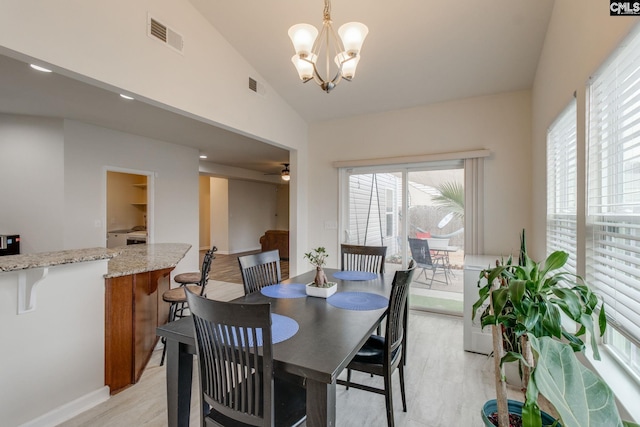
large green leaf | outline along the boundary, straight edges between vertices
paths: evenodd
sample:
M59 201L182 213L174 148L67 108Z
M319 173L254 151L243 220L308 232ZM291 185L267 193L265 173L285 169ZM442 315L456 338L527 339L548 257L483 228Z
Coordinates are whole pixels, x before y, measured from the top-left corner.
M547 257L542 268L541 275L543 277L550 271L556 270L564 266L569 258L569 253L562 251L555 251Z
M532 378L539 392L545 396L554 407L560 416L564 427L622 427L623 424L619 416L612 391L601 379L579 362L573 350L568 345L548 337L543 337L539 339L529 335L532 346L537 355L536 359L537 363Z

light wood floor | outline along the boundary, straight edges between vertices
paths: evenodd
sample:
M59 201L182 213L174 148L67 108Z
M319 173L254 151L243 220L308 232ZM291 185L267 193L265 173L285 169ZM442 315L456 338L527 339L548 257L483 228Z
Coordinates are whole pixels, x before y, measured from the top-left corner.
M212 263L209 277L213 280L225 282L242 284L242 280L238 261L238 257L259 252L261 251L254 251L230 255L228 255L215 253L215 258ZM281 260L280 262L282 278L283 280L289 277L289 260ZM205 251L200 251L200 261L201 263L204 256Z
M393 377L394 408L396 427L441 427L448 426L481 427L480 410L485 401L494 397L492 360L485 356L462 351L463 322L461 318L416 312L410 312L408 363L405 371L408 412L403 413L397 373ZM139 383L112 397L106 402L95 407L62 424L62 427L98 426L103 427L126 427L139 426L162 427L167 425L165 367L159 366L162 347L158 346ZM384 396L354 389L346 390L341 386L337 386L337 427L386 427ZM228 300L244 295L241 280L234 283L216 280L213 275L207 289L209 299ZM194 375L192 398L191 426L199 426L198 377ZM216 274L225 270L222 265L227 264L229 270L226 277L231 278L233 264L237 269L237 256L217 256ZM352 379L382 388L382 379L354 372ZM511 389L512 396L517 398L519 392Z

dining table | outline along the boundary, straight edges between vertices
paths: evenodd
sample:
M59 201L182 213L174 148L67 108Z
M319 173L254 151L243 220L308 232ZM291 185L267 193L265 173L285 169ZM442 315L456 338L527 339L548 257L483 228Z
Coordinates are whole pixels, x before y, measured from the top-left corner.
M275 375L295 375L304 383L306 390L306 427L336 426L336 382L337 378L385 316L393 279L393 273L380 274L357 272L343 272L333 269L325 269L328 280L337 283L337 292L328 299L301 294L302 286L312 282L315 276L315 270L285 280L281 283L233 300L240 303L270 303L272 313L288 317L296 321L299 329L292 337L272 345ZM157 327L157 335L166 339L167 352L166 371L168 418L168 427L188 426L190 417L192 377L195 348L193 320L188 317Z

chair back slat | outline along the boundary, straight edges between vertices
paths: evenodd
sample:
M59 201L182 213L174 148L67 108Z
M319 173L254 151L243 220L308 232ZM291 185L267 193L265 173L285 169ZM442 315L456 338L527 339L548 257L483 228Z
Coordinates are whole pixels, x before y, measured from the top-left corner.
M245 294L256 292L266 286L272 285L281 282L281 272L279 251L277 250L243 256L238 258L244 286Z
M384 273L387 246L368 246L341 244L341 270L362 271L376 273Z
M215 411L225 416L244 423L257 426L272 426L274 420L273 403L273 370L270 304L240 304L208 300L187 290L187 298L194 322L197 354L200 370L201 391L205 402Z
M390 359L392 354L402 344L404 335L404 319L410 285L416 266L415 260L411 260L408 269L396 271L393 281L391 294L389 300L389 308L388 308L385 337L386 346L385 351L386 356Z

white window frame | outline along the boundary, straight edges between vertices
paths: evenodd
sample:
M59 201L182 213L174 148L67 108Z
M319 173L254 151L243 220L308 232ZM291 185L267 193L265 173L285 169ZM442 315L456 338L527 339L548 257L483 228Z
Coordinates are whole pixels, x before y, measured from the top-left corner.
M640 256L640 175L636 169L640 166L640 79L640 27L617 49L590 80L588 87L588 97L587 211L586 221L587 233L586 270L588 283L596 287L599 293L604 299L609 320L608 325L617 331L611 330L605 337L605 344L631 373L638 379L640 372L638 364L640 348L640 263L636 261Z
M569 253L569 258L563 269L573 274L577 274L577 201L578 197L577 156L577 104L574 98L549 128L547 132L547 218L546 223L547 233L547 255L555 251L561 250Z

